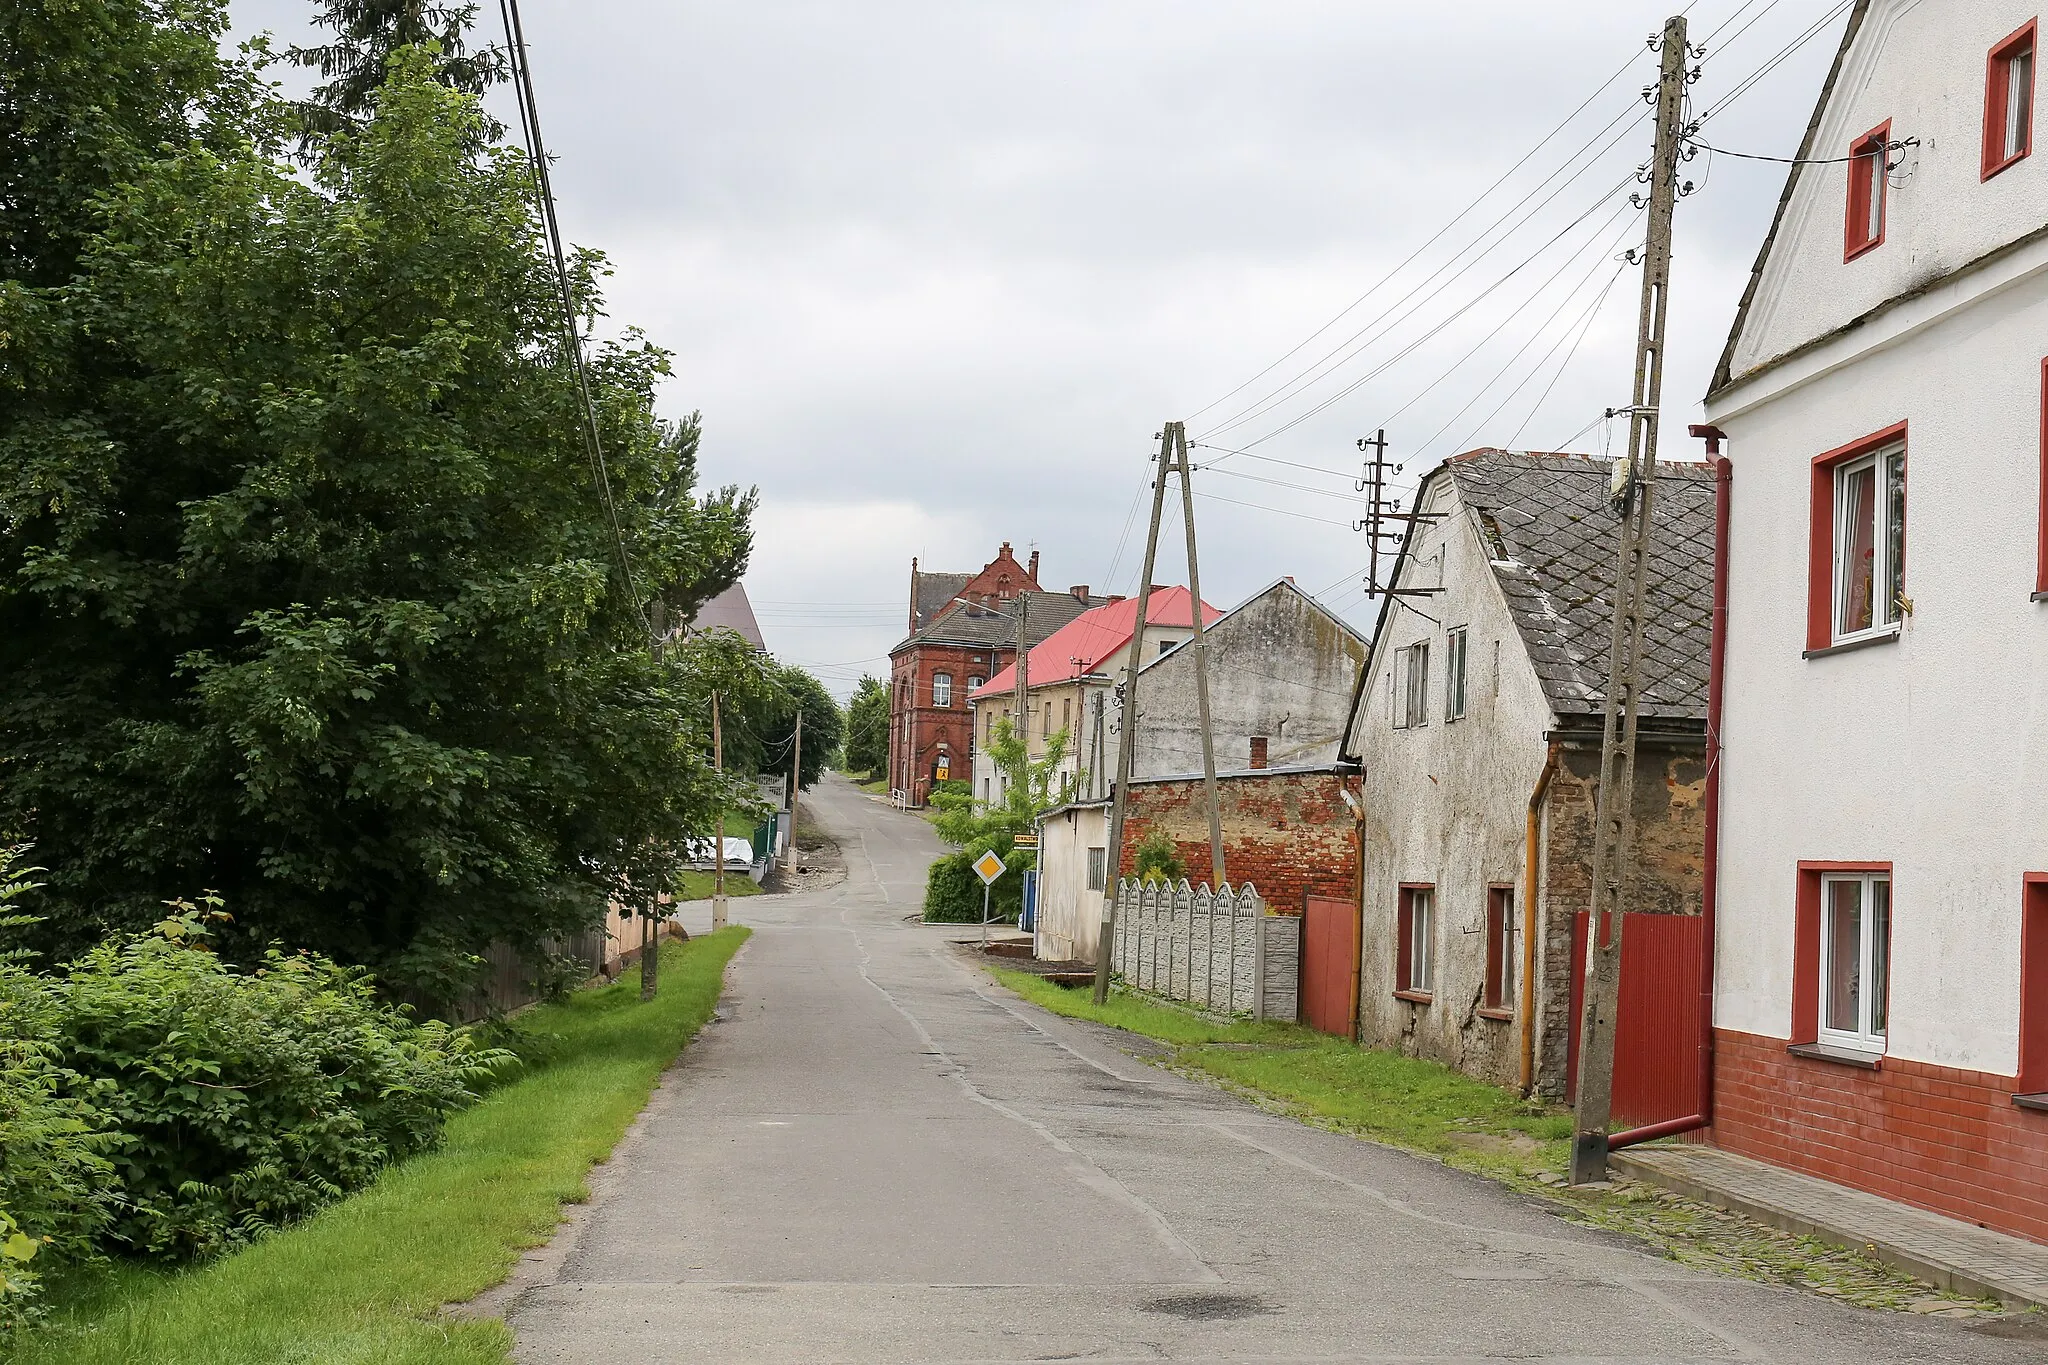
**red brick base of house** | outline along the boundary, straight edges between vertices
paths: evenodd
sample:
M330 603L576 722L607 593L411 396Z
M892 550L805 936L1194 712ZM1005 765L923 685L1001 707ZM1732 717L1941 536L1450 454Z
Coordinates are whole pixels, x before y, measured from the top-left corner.
M2048 1114L2014 1105L2015 1078L1886 1057L1875 1070L1790 1054L1786 1040L1717 1028L1713 1143L1726 1150L2037 1242L2048 1243Z
M1358 846L1353 818L1340 793L1346 782L1357 783L1356 775L1322 769L1257 771L1219 776L1218 790L1227 879L1235 886L1250 881L1274 911L1299 915L1306 895L1356 900ZM1210 857L1207 815L1201 778L1135 780L1131 787L1119 868L1124 875L1133 869L1135 848L1154 827L1164 830L1185 865L1190 882L1209 881Z

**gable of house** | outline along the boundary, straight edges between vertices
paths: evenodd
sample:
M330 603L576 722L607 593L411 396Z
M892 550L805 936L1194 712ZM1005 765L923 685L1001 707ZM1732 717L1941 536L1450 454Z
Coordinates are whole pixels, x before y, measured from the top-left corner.
M2039 15L2033 0L1973 0L1966 4L1928 4L1913 0L1858 0L1785 182L1773 224L1759 252L1710 389L1712 396L1860 328L1972 271L1983 268L2048 235L2040 207L2048 191L2048 164L2029 154L1994 169L1993 54ZM1886 160L1875 213L1854 222L1870 162L1853 159L1860 149L1881 143Z
M1288 579L1280 579L1214 619L1204 632L1214 751L1218 771L1327 765L1336 758L1358 672L1367 653L1364 637ZM1141 705L1143 712L1133 770L1141 778L1200 772L1203 767L1195 690L1196 658L1191 643L1183 642L1142 666Z

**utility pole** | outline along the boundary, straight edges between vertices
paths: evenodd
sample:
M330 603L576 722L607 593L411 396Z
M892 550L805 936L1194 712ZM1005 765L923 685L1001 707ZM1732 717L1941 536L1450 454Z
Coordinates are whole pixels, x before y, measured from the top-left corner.
M1615 469L1614 488L1622 520L1611 634L1611 657L1604 707L1601 770L1597 788L1590 907L1575 1102L1575 1130L1569 1178L1574 1185L1606 1180L1626 885L1634 854L1633 800L1644 603L1649 564L1673 212L1676 201L1683 95L1688 80L1685 18L1669 18L1662 33L1655 150L1650 171L1650 195L1627 465Z
M723 760L722 751L722 727L719 695L715 690L712 694L712 707L715 768L721 778L720 809L716 819L714 864L713 927L714 931L725 927L727 914L724 880L725 872L725 816L722 789Z
M1205 624L1199 581L1194 513L1192 504L1191 471L1183 423L1172 423L1180 482L1184 521L1199 723L1204 769L1204 793L1210 836L1211 890L1220 893L1225 886L1226 871L1222 840L1207 665Z
M1029 589L1020 589L1017 600L1013 711L1015 716L1015 737L1022 747L1022 769L1019 776L1026 782L1028 800L1029 766L1028 729L1028 637L1027 633Z
M801 755L803 716L800 702L795 720L794 752L790 794L790 854L792 866L796 861L796 835L798 804L800 795Z
M1138 714L1139 668L1162 517L1168 459L1175 423L1163 429L1153 485L1154 497L1135 609L1136 619L1132 643L1127 653L1118 748L1118 774L1113 790L1111 827L1106 855L1105 898L1098 939L1092 1000L1098 1005L1106 1003L1109 983L1122 843L1134 755L1134 743Z
M1202 627L1187 446L1183 422L1167 422L1162 430L1153 488L1154 496L1138 595L1132 640L1127 656L1118 749L1118 775L1113 791L1111 827L1106 855L1105 899L1095 969L1093 998L1098 1005L1107 1000L1121 850L1135 756L1139 682L1152 581L1155 571L1168 474L1180 473L1189 560L1191 618L1195 624L1198 706L1205 763L1205 794L1210 826L1212 889L1221 890L1224 872L1207 684L1206 657Z

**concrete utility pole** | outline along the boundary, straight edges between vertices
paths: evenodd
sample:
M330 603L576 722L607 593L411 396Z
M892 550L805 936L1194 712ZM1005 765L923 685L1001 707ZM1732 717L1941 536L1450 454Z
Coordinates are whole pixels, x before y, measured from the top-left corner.
M726 926L727 910L724 882L725 868L725 813L721 794L719 812L716 819L714 864L713 931ZM714 752L715 770L722 776L723 771L721 711L718 693L714 691L712 698Z
M1168 422L1162 430L1153 487L1154 497L1135 611L1134 630L1127 657L1118 750L1118 774L1113 793L1111 826L1106 854L1105 898L1095 965L1093 997L1097 1005L1107 1001L1121 850L1135 755L1140 670L1144 662L1143 648L1168 475L1177 470L1181 475L1189 556L1191 617L1196 624L1199 716L1205 760L1205 786L1211 835L1213 889L1221 890L1224 872L1207 692L1206 655L1202 647L1202 606L1197 585L1194 533L1184 423Z
M1203 602L1199 585L1195 523L1192 501L1191 472L1183 424L1173 423L1183 505L1194 656L1197 688L1198 717L1204 768L1204 794L1209 827L1212 881L1211 890L1219 893L1227 883L1221 830L1208 677Z
M1657 94L1657 133L1653 160L1627 464L1615 471L1614 490L1623 517L1611 632L1611 657L1604 708L1600 781L1597 787L1589 921L1575 1101L1575 1131L1569 1178L1574 1185L1606 1180L1626 885L1634 854L1633 801L1644 603L1649 564L1671 242L1688 52L1684 17L1668 19L1661 38L1661 71Z
M795 866L797 849L796 840L798 803L800 795L801 753L803 715L799 704L796 719L790 798L790 861Z

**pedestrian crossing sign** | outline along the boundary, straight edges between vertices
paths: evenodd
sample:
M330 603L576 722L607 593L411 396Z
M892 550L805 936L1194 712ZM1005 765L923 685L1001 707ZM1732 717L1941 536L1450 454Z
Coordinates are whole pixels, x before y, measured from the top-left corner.
M985 885L990 885L1001 876L1005 869L1005 863L992 851L985 851L972 866Z

